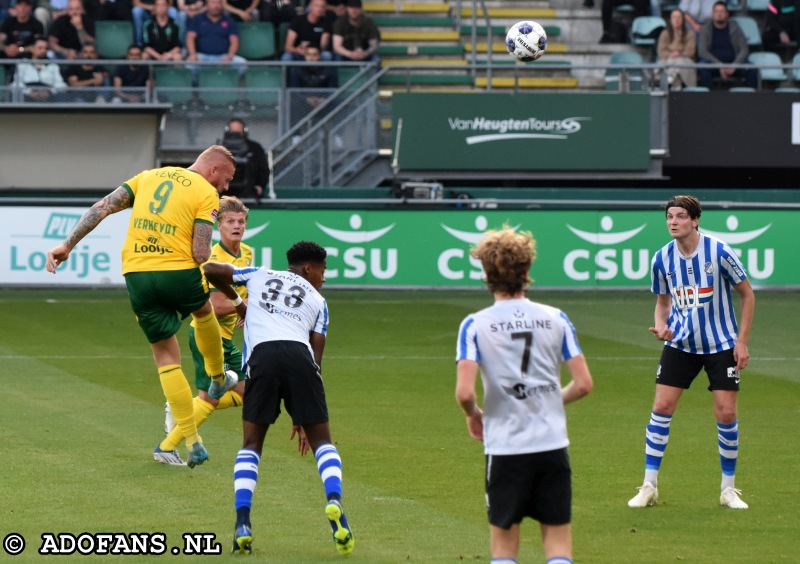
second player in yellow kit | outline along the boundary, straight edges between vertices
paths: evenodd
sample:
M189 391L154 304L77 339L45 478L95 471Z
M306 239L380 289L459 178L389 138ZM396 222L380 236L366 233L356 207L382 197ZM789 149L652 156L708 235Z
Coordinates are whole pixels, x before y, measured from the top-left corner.
M236 372L235 387L229 390L218 400L209 396L208 391L211 382L204 367L204 359L196 344L194 327L190 328L190 347L192 351L195 368L195 385L199 393L194 399L194 417L197 428L216 410L242 406L244 390L244 372L242 366L242 353L233 341L233 333L239 316L231 301L220 292L211 287L211 299L220 327L226 367ZM221 199L217 220L221 241L213 247L209 261L232 264L236 267L253 266L253 251L248 245L242 242L247 222L248 210L238 198L225 196ZM156 449L154 453L154 459L159 462L175 465L183 465L182 460L162 453L172 453L183 439L183 432L175 423L168 403L165 430L169 434ZM235 288L242 300L247 298L247 287L242 286Z

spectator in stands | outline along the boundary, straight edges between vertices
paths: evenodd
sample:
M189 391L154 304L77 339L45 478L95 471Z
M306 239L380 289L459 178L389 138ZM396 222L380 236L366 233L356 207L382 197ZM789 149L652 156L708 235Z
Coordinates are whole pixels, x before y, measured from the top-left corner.
M68 0L42 0L39 6L34 6L34 17L42 23L46 32L48 32L51 23L66 13Z
M154 60L167 61L173 60L178 61L183 59L179 26L168 14L169 5L168 0L155 0L154 5L153 17L145 22L143 29L143 53L146 58Z
M684 68L668 65L693 65L696 54L696 42L695 33L687 26L685 17L681 9L673 9L670 14L669 25L660 34L657 45L658 62L667 65L666 70L668 77L668 82L672 90L681 90L683 86L696 87L696 70L692 68Z
M272 22L277 30L283 22L291 22L294 18L303 14L305 10L302 0L261 0L259 7L260 20Z
M689 25L696 34L699 34L702 27L711 21L714 4L718 0L681 0L678 7L684 14Z
M362 0L345 0L346 14L338 18L334 24L332 40L333 44L334 59L346 61L368 61L379 62L377 51L380 35L378 28L370 18L363 14Z
M294 84L289 84L290 88L296 89L292 92L290 123L292 126L304 118L317 107L327 100L328 94L322 89L334 89L337 85L337 77L334 66L298 66ZM321 58L319 48L310 45L306 50L305 60L309 63L319 62Z
M234 19L223 11L223 0L207 0L205 12L189 20L186 35L187 61L202 61L235 62L241 75L246 71L246 61L243 57L236 55L239 45L239 36L238 27ZM198 70L197 65L192 65L195 74Z
M615 8L622 5L632 5L634 9L633 13L633 17L648 16L651 12L650 0L602 0L601 9L601 17L603 32L600 43L629 43L628 31L624 24L613 18L613 13Z
M66 81L71 89L71 101L84 102L94 101L101 103L106 101L107 91L101 87L108 86L108 75L103 67L88 62L82 64L69 66L66 72ZM98 59L97 49L93 43L86 43L81 50L79 57L88 61ZM79 90L83 88L87 88L83 93Z
M0 24L0 57L12 59L23 57L26 49L31 47L36 37L44 36L44 26L32 16L32 0L17 0L15 6L15 15L9 17Z
M294 81L288 84L290 88L336 88L336 74L333 66L298 66L294 77ZM305 60L308 64L321 61L321 53L318 47L311 45L306 48L305 55Z
M288 29L281 61L304 61L306 48L311 45L315 46L320 50L322 60L331 60L332 56L330 52L331 36L331 28L325 18L326 8L326 0L310 0L307 13L298 16L293 19ZM296 67L290 66L287 73L287 83L296 83L297 79L292 75L296 72Z
M764 29L762 35L763 50L777 52L784 46L797 42L800 37L800 13L797 0L770 0L764 20Z
M132 17L134 28L134 42L141 45L143 41L143 30L144 24L147 20L151 19L153 15L155 0L133 0ZM172 4L172 0L170 0L170 4L168 8L168 13L170 17L177 20L178 16L178 10Z
M730 19L729 11L725 2L721 0L714 3L711 21L703 26L699 35L697 49L700 63L733 64L746 64L749 53L749 49L746 38L740 27ZM699 69L698 74L699 84L709 89L713 87L714 79L718 77L725 81L735 78L743 78L746 87L757 88L758 72L753 68L745 68L723 67L718 69L704 68Z
M58 64L47 62L48 41L43 36L35 39L31 49L31 62L19 63L13 85L22 89L26 101L39 102L56 101L67 86L61 74Z
M51 58L64 59L75 59L85 44L90 43L94 44L94 21L86 15L81 0L68 0L67 13L61 16L53 22L49 32L49 42L50 50L48 54Z
M120 65L116 68L113 76L114 96L113 102L122 101L133 103L141 103L145 101L146 97L146 91L142 89L150 86L149 71L149 67L141 65L143 54L142 48L138 45L133 44L129 47L127 51L126 59L130 61L128 64Z
M259 18L259 8L260 0L223 0L223 6L225 11L238 22L246 22L257 21Z
M220 144L226 147L235 156L237 163L236 171L233 179L230 183L226 195L235 196L239 198L251 198L260 199L269 180L269 168L266 154L261 144L249 138L248 130L244 121L238 118L232 118L226 127L224 136Z
M289 61L304 61L306 46L313 45L321 50L323 60L331 60L330 48L331 36L331 28L325 20L326 6L326 0L310 0L307 13L297 16L292 20L288 29L283 50L282 60Z
M332 27L335 22L338 18L346 14L345 0L327 0L326 5L327 10L326 13L326 19Z
M188 20L195 16L205 12L206 9L205 0L177 0L178 12L177 18L174 18L181 32L181 39L184 40Z
M10 0L0 0L0 24L6 20L10 16L9 12L10 4Z
M105 20L128 21L132 20L132 7L131 0L85 0L85 6L93 21Z

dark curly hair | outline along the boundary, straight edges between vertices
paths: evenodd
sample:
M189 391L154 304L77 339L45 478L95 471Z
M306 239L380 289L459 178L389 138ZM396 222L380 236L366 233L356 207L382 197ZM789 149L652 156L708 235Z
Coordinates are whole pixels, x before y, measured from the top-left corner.
M322 247L316 243L311 241L301 241L296 243L286 252L287 259L289 265L300 265L308 263L320 264L326 261L327 251Z

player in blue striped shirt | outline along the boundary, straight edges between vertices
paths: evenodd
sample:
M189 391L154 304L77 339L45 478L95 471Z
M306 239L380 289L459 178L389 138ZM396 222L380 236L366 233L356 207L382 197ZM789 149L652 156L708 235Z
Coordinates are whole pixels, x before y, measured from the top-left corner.
M720 504L735 509L745 509L749 506L739 498L741 491L735 488L734 480L738 451L737 393L739 389L740 371L746 367L749 359L747 344L755 306L755 296L743 266L736 255L726 243L699 232L700 202L692 196L675 196L665 205L668 230L673 240L655 253L651 267L652 290L657 296L652 333L665 343L656 375L656 394L652 413L646 429L644 482L637 495L628 502L629 507L645 507L656 504L658 498L657 479L660 466L667 445L671 420L683 391L688 388L701 369L705 369L714 401L714 411L717 422L718 445L722 474ZM733 304L732 289L740 296L741 320L738 328Z

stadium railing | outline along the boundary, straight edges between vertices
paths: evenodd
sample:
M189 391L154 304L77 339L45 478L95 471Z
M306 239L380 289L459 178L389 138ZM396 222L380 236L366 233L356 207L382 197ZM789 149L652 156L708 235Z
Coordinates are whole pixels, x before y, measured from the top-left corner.
M172 109L166 118L160 139L162 160L175 162L190 159L196 151L216 142L222 137L224 125L233 116L247 121L252 136L270 150L276 175L275 184L315 186L344 185L379 155L392 155L391 95L395 92L405 92L428 87L430 83L416 83L420 76L435 77L457 72L468 78L484 65L468 64L456 68L445 65L393 65L378 70L373 64L335 63L341 73L339 89L314 92L315 96L325 100L313 106L303 101L304 93L287 88L285 76L289 66L307 64L275 61L248 62L248 70L237 88L225 89L216 88L209 92L186 81L165 86L155 79L151 88L126 90L143 96L140 104L172 103ZM650 95L664 116L668 89L665 72L661 72L659 81L652 78L663 66L656 63L626 64L592 64L556 63L548 66L548 72L557 69L578 78L588 75L603 77L609 70L620 74L619 92L626 92L627 74L645 75L641 95ZM63 89L53 101L86 107L103 105L107 109L130 104L111 87ZM0 85L0 105L7 111L16 107L46 106L46 103L26 101L22 89L11 84ZM523 82L534 78L542 71L534 65L517 65L505 71L508 79L506 91L524 91ZM762 65L764 69L775 69L788 75L784 85L794 85L792 78L800 74L800 60L792 64ZM160 70L183 69L183 64L142 61L157 79ZM664 129L655 118L652 148L663 146ZM126 60L104 60L100 63L110 70ZM493 89L490 80L484 87L469 86L470 90L489 91ZM13 76L13 66L25 61L5 60ZM558 87L536 89L541 92L561 92ZM61 64L79 64L83 61L52 61ZM772 82L767 86L772 90L783 85ZM256 73L265 76L261 81L253 80ZM220 63L204 63L211 68ZM696 68L715 65L690 65ZM601 92L599 88L585 92Z

